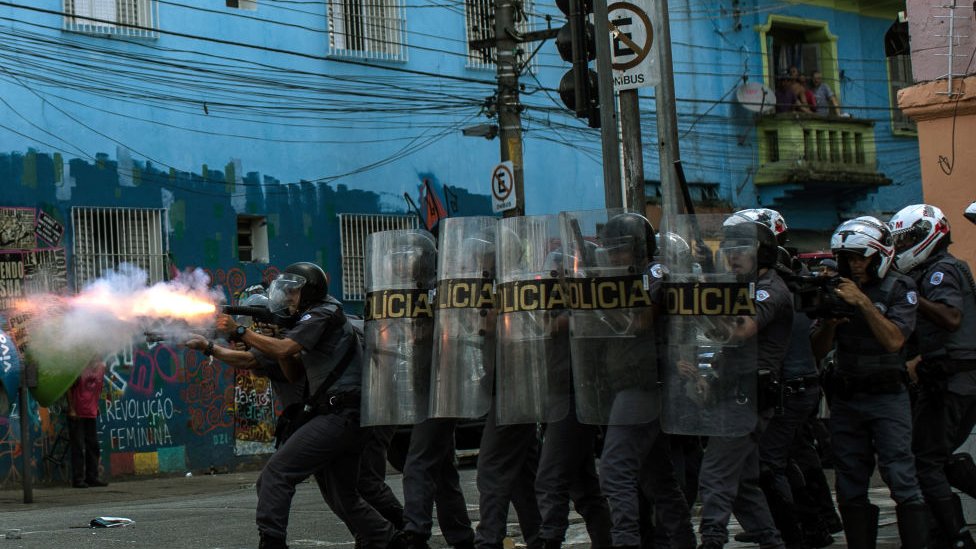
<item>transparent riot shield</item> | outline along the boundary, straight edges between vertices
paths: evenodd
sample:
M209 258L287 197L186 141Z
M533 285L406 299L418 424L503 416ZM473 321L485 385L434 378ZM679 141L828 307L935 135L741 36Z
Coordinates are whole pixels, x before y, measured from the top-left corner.
M437 280L434 316L434 343L431 384L430 417L477 418L487 414L491 401L495 355L496 312L493 289L495 273L496 217L459 217L442 220L440 229Z
M421 230L396 230L370 234L366 239L364 325L366 341L366 359L363 370L361 413L361 425L390 425L419 423L428 417L433 328L434 319L431 297L436 279L436 248L433 235Z
M756 242L755 228L750 224L742 225L732 232L722 224L728 216L710 214L697 216L683 215L667 217L662 224L661 256L672 262L664 287L665 314L662 377L664 388L662 428L667 433L708 436L741 436L753 431L757 420L757 352L755 336L745 338L748 319L755 318Z
M562 273L571 312L569 321L572 374L578 420L583 423L608 425L635 424L653 421L659 416L660 404L652 299L646 270L652 258L653 232L646 220L638 214L621 210L595 210L580 212L564 212L560 214L561 239L567 252Z
M530 423L556 421L565 417L569 406L569 354L558 349L558 345L566 346L568 311L559 274L562 262L558 217L554 215L506 218L499 221L497 236L496 306L498 313L497 323L496 380L496 416L499 424Z

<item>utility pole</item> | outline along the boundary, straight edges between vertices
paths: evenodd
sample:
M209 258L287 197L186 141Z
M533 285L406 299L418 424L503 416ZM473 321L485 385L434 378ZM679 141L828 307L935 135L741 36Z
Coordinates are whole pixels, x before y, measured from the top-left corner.
M593 0L594 28L599 95L603 169L605 193L605 207L610 208L623 207L620 185L620 149L618 137L618 128L610 50L610 37L607 0Z
M626 183L626 207L643 214L645 210L644 170L643 164L641 130L638 93L636 89L631 90L622 90L619 95L620 101L620 115L623 146L624 168L624 179Z
M28 386L36 386L36 376L32 376L31 361L24 356L21 368L20 386L18 391L19 401L19 420L21 432L22 483L23 503L27 504L34 503L33 492L31 460L32 451L30 439L29 402ZM33 385L30 385L33 377L34 381Z
M503 213L504 217L522 216L525 212L524 183L522 145L522 131L520 114L522 109L519 98L519 79L518 44L515 31L515 0L495 0L495 19L494 24L497 77L498 86L497 101L501 161L511 161L513 166L513 182L516 207Z
M659 55L660 81L656 88L657 127L663 216L679 214L684 210L678 206L681 202L674 163L680 159L678 135L670 29L667 0L657 0L654 4L656 8L657 34L656 39Z

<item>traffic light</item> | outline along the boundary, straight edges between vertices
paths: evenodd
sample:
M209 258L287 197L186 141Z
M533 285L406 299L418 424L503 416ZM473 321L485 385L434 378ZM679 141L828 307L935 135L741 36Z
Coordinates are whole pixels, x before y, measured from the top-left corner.
M557 7L567 16L568 22L558 32L556 39L557 50L563 59L572 63L572 67L561 79L559 85L559 94L565 105L580 118L587 118L589 127L600 128L598 81L596 72L589 68L589 62L596 58L595 36L594 27L589 21L589 14L593 12L592 0L556 0Z

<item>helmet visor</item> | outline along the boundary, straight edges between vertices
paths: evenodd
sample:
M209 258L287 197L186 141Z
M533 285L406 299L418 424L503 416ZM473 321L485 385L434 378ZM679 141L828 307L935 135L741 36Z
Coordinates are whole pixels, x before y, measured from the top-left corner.
M297 308L300 301L301 290L306 283L305 277L292 273L282 273L272 282L268 290L268 304L269 310L273 313L279 313L287 311L291 307Z
M893 241L896 253L901 253L914 247L926 237L931 229L931 225L924 221L913 224L912 228L893 234Z

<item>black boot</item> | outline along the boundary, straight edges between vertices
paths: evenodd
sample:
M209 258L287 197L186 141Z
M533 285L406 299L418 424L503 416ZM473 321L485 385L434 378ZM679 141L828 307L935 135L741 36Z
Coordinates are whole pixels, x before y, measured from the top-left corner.
M896 509L899 535L901 539L901 549L924 549L928 547L928 508L925 503L920 502L898 505Z
M879 507L869 504L848 504L840 506L840 512L843 522L843 527L849 549L876 549L876 544L878 527Z
M474 541L473 540L468 540L451 545L455 549L475 549Z
M938 525L941 535L953 549L976 549L976 544L969 530L962 512L961 501L957 495L953 494L951 498L930 501L929 506Z
M806 488L811 501L811 505L816 509L829 533L835 534L843 531L843 525L834 505L834 501L829 484L824 473L823 469L808 469L803 471Z
M760 477L760 486L766 498L769 511L785 545L789 548L798 548L803 546L803 535L798 522L794 504L783 497L775 484L775 476L770 472L764 472ZM737 542L740 537L736 536Z
M405 531L399 534L400 543L407 549L430 549L427 543L427 539L414 532L409 531Z
M561 549L562 545L562 540L539 539L542 543L543 549Z
M958 453L951 456L945 467L945 473L950 485L972 497L976 498L976 465L969 453Z
M258 549L288 549L285 539L271 536L261 532Z

